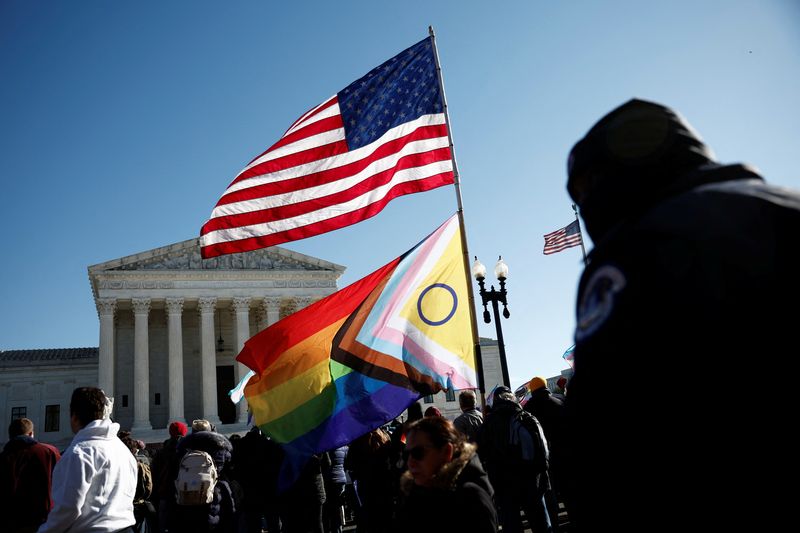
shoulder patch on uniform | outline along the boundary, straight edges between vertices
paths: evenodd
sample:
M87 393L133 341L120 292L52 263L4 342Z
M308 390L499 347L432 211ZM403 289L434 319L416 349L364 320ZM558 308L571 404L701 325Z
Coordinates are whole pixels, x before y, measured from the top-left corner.
M621 291L626 285L626 279L621 270L611 265L604 265L597 269L590 278L582 295L578 306L576 336L577 341L583 340L594 334L613 312L615 295Z

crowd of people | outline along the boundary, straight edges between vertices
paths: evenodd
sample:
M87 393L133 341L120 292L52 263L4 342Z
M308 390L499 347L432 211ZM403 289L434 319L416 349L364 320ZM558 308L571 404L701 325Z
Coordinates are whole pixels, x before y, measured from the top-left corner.
M279 477L284 450L255 427L242 436L221 434L206 420L194 420L190 427L176 420L168 426L169 438L152 450L110 419L110 401L99 388L81 387L72 392L70 418L75 437L64 452L35 440L32 420L14 419L9 428L9 441L0 456L0 502L8 519L3 529L12 533L83 531L134 533L152 532L297 533L341 533L346 523L354 523L358 532L439 531L446 526L477 532L497 532L499 515L505 531L521 531L520 511L524 512L534 532L555 532L557 504L551 493L547 439L538 422L522 408L509 388L497 388L490 412L478 410L474 391L462 391L459 396L462 413L451 423L436 408L423 411L419 402L409 406L407 419L374 430L337 449L311 457L288 490L279 490Z
M774 376L767 358L786 352L795 317L786 307L799 299L795 280L800 222L800 194L768 185L754 169L743 165L721 165L687 122L672 109L635 99L604 116L572 150L569 161L568 191L578 205L595 245L579 285L574 371L567 396L550 393L543 378L531 379L524 407L508 387L497 387L490 410L479 411L473 391L460 392L461 415L450 423L434 408L423 414L418 402L409 408L407 421L369 432L343 447L312 457L288 491L277 491L283 450L255 427L243 437L223 437L205 420L169 425L169 437L150 460L144 446L110 419L111 404L100 389L83 387L73 391L69 415L75 438L63 453L35 439L33 423L27 419L13 420L0 463L0 511L3 531L20 532L279 532L341 533L346 509L354 514L358 532L423 531L521 532L523 514L534 533L557 531L561 506L568 514L570 531L682 530L691 529L782 530L782 512L791 508L780 494L790 480L789 415L791 386L783 381L790 373ZM704 377L702 399L680 388L680 377L687 367ZM743 377L769 375L775 379L765 405ZM632 370L640 377L640 385L622 395L611 386Z

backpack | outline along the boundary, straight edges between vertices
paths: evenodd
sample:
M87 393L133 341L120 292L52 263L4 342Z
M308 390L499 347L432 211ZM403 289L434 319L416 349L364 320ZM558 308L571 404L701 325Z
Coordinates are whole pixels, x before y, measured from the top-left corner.
M175 484L177 492L177 504L191 506L208 504L212 502L215 488L218 478L218 474L211 456L206 452L189 449L180 461Z
M514 413L510 420L507 447L510 457L521 465L524 470L535 475L546 474L549 469L549 452L547 442L542 427L536 418L527 411L520 409Z
M153 488L153 480L150 466L139 461L137 461L137 484L134 499L134 503L138 503L146 500L150 498Z

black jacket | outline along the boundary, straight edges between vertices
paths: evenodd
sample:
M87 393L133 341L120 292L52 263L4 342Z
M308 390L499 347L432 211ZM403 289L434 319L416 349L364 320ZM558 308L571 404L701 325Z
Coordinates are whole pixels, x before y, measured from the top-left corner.
M214 462L218 475L218 481L214 488L214 495L211 504L196 506L187 506L173 505L174 512L170 513L171 524L169 530L178 533L212 532L219 533L233 533L236 529L235 514L237 510L233 491L229 482L227 468L231 461L232 446L230 442L225 436L215 432L205 431L191 433L180 440L177 445L176 460L180 463L181 458L190 450L203 451L209 454Z
M473 444L465 443L460 454L442 468L433 487L422 487L414 484L411 474L407 472L401 477L401 489L406 496L405 503L399 511L394 530L400 532L434 532L453 531L477 533L492 533L497 531L497 517L492 499L493 490L488 478L479 461Z
M797 353L795 336L800 286L797 275L800 270L800 194L765 184L753 170L737 164L729 167L709 166L676 178L671 188L644 203L650 207L621 221L598 241L579 285L574 374L566 401L575 449L573 483L578 492L576 517L592 530L603 530L657 518L663 526L685 527L686 508L702 508L701 524L720 526L723 516L734 522L753 520L758 529L769 529L764 521L775 515L767 506L776 496L767 489L784 485L769 479L776 475L789 482L786 464L796 454L788 448L793 384L782 367L785 358ZM757 399L753 393L763 378L771 394Z

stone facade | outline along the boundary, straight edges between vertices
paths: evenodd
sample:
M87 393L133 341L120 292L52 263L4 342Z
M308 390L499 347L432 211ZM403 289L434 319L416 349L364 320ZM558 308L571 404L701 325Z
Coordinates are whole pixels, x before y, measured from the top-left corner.
M12 418L26 417L34 421L36 439L64 446L72 437L69 416L69 400L72 392L76 387L97 385L97 370L98 348L90 348L27 350L12 350L0 352L0 423L0 443L7 440L6 430Z

